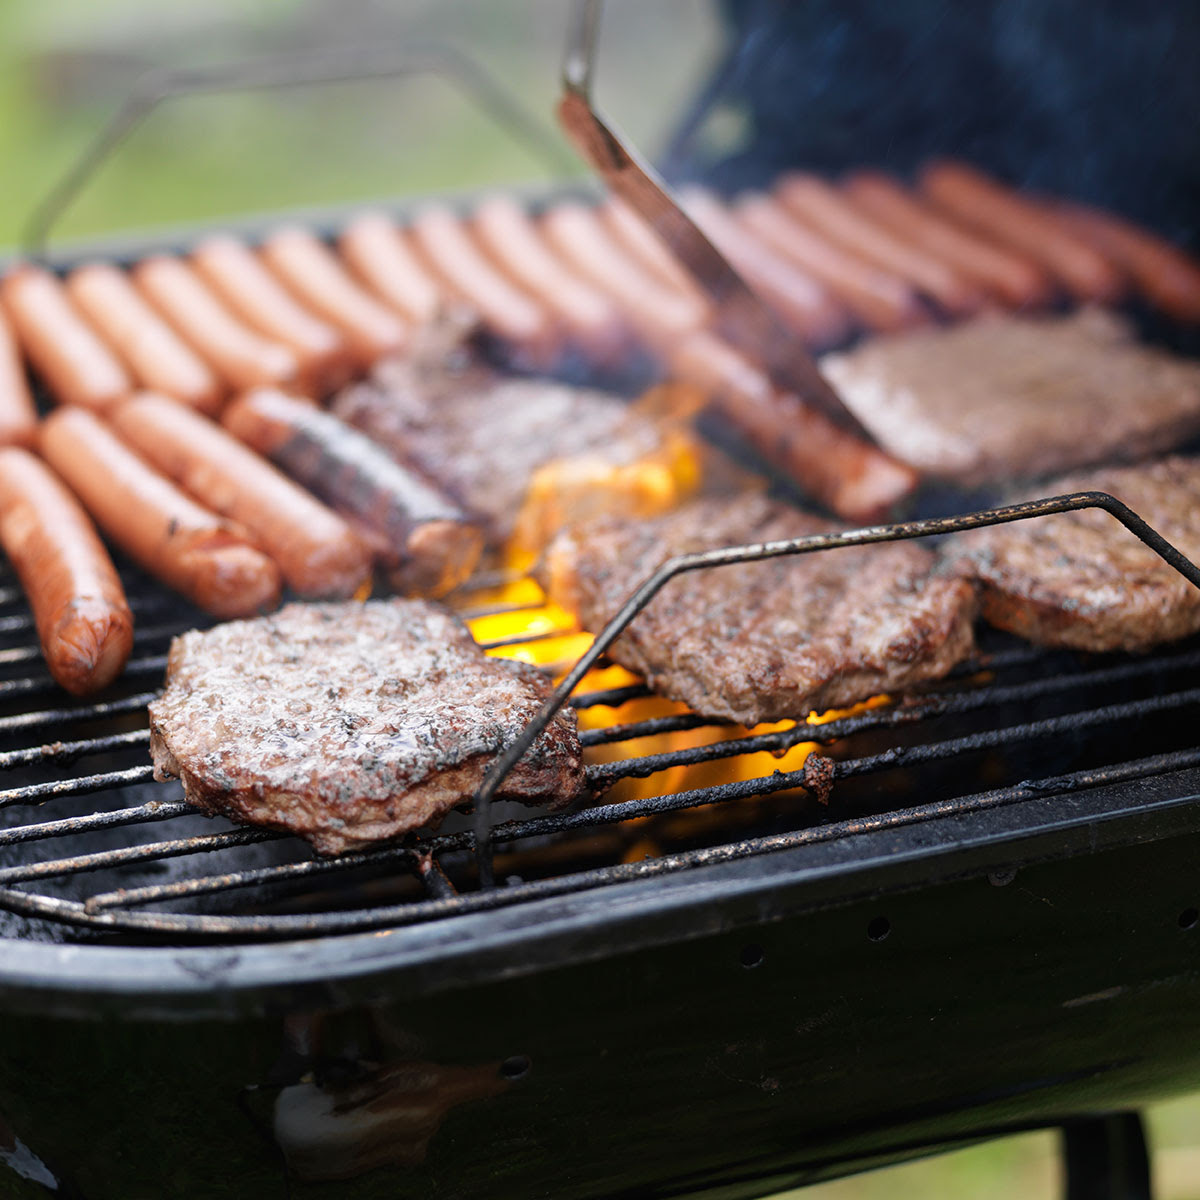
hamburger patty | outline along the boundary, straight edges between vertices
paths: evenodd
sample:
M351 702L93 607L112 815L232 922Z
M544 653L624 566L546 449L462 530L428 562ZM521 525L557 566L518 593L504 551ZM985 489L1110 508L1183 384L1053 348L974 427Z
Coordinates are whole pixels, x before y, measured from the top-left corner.
M842 398L887 451L926 474L972 487L1013 479L1030 478L1116 459L1133 461L1167 451L1200 432L1200 365L1135 341L1130 327L1111 314L1094 308L1068 316L990 315L952 327L917 330L871 340L845 353L826 356L821 367Z
M610 657L645 676L651 688L708 716L726 717L746 725L791 718L941 677L972 651L975 598L970 582L943 574L932 551L910 542L832 550L693 572L671 580L610 649ZM695 501L666 516L638 524L606 518L569 528L552 544L541 570L552 597L578 614L586 630L599 631L643 580L666 560L680 553L821 533L835 528L825 521L755 494Z
M1103 510L1088 509L976 530L958 536L959 571L981 581L983 615L990 623L1040 643L1096 651L1141 650L1200 631L1200 590ZM1100 469L1061 477L1038 487L1037 496L1097 490L1116 495L1193 562L1200 562L1200 460L1176 456L1136 467Z
M174 639L168 661L166 690L149 706L152 756L157 779L181 778L189 804L236 821L296 833L327 855L360 848L439 821L449 809L470 800L497 754L525 728L553 689L549 678L528 664L485 656L461 621L442 606L423 601L396 599L369 603L289 604L271 616L192 631ZM583 777L574 713L563 710L509 775L499 797L560 807L579 794Z

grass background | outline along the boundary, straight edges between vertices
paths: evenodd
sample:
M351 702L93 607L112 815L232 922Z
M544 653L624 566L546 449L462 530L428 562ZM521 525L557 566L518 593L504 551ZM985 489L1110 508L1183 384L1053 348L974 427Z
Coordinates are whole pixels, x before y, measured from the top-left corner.
M164 4L149 0L8 0L0 9L0 246L15 245L34 206L113 111L148 66L194 66L287 51L443 38L472 53L508 84L555 138L550 115L564 30L563 0L203 0ZM378 197L480 188L553 178L543 164L437 79L424 79L176 101L159 110L99 172L57 231L62 237L90 236L291 208L349 203ZM721 42L718 20L706 0L611 0L606 14L597 85L605 109L650 154L664 143L671 119L709 68ZM1057 1144L1053 1133L1038 1133L795 1193L811 1200L882 1200L899 1195L968 1197L977 1200L1058 1195ZM1185 1099L1149 1111L1160 1200L1200 1200L1200 1100Z

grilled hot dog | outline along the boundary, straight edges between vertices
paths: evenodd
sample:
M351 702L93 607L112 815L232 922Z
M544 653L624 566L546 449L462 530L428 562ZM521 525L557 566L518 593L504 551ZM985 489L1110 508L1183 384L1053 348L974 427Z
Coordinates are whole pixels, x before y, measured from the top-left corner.
M427 324L437 316L444 303L442 290L432 276L412 252L404 236L384 213L368 212L356 217L341 234L337 245L341 256L355 274L379 297L415 324Z
M0 445L31 445L35 438L37 416L15 340L7 322L0 310Z

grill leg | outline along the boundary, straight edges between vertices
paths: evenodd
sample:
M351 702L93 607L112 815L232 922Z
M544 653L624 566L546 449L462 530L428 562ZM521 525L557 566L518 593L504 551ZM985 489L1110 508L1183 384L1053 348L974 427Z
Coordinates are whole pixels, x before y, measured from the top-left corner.
M1140 1113L1128 1112L1099 1117L1084 1118L1062 1126L1062 1152L1065 1200L1151 1200L1150 1164L1144 1128Z

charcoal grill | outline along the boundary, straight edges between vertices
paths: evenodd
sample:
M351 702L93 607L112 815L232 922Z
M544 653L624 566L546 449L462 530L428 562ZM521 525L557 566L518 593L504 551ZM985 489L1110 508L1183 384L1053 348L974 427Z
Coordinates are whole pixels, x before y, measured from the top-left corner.
M638 684L575 693L577 710L612 708L617 724L583 732L585 746L634 745L588 767L596 787L647 778L649 795L599 801L553 816L497 807L479 825L452 818L439 834L326 862L285 836L198 817L176 786L151 782L145 708L161 680L170 636L207 620L126 564L121 568L138 621L133 661L99 702L65 701L43 670L28 612L12 575L0 576L0 1013L0 1156L8 1195L111 1197L153 1195L574 1197L702 1195L734 1200L1030 1128L1064 1126L1074 1196L1138 1194L1147 1170L1136 1109L1200 1085L1200 1034L1189 1017L1200 1000L1200 750L1196 742L1198 639L1140 658L1051 652L987 634L978 660L908 700L783 730L661 750L654 738L711 727L696 715L622 716L648 694ZM803 768L712 785L658 786L662 773L803 743L820 744ZM499 579L480 579L455 602L475 617L514 607L490 598ZM59 257L60 268L96 256L126 261L163 246L129 242Z

